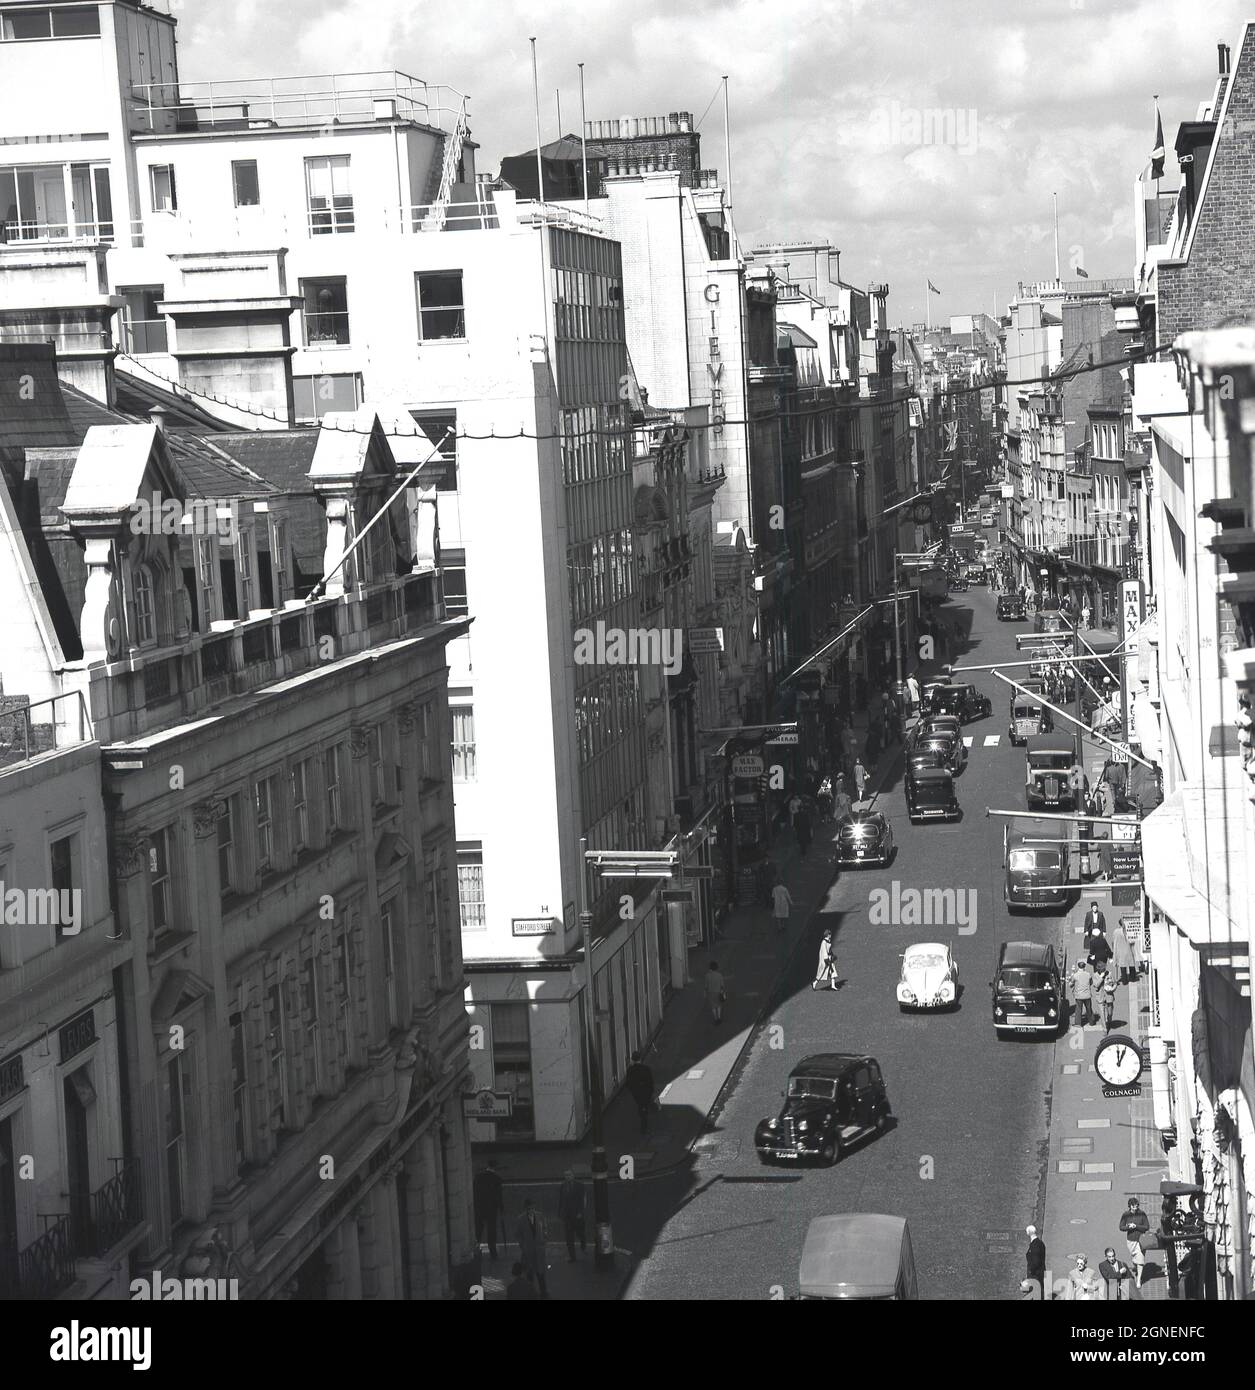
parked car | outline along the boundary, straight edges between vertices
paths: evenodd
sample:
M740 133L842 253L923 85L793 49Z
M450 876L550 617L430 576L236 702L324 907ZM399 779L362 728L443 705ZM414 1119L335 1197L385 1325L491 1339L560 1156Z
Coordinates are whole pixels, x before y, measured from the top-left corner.
M929 714L956 714L964 724L991 715L993 702L970 684L943 682L926 684L921 696L922 709Z
M1067 905L1070 894L1066 846L1024 834L1007 836L1005 855L1004 902L1011 914L1023 909L1037 910Z
M908 763L905 778L905 796L909 821L916 824L932 819L951 820L960 819L962 812L955 792L953 774L945 766L931 766Z
M909 1229L905 1219L885 1214L844 1213L813 1218L809 1225L799 1266L799 1299L804 1300L918 1300L917 1277Z
M1042 1033L1054 1035L1062 1028L1066 1006L1063 984L1065 974L1052 945L1025 941L1011 941L1000 944L995 977L990 983L992 995L992 1016L997 1035Z
M886 817L879 812L864 810L855 812L841 821L836 842L838 861L841 865L886 867L893 859L894 845L892 828Z
M952 776L960 776L965 767L967 760L967 750L960 735L938 731L925 733L916 740L912 747L912 754L930 751L940 752L942 756L942 765L948 769Z
M755 1131L755 1148L761 1162L813 1160L828 1166L837 1162L854 1143L887 1129L892 1118L885 1084L876 1058L860 1054L830 1053L807 1057L791 1069L782 1107L775 1118L761 1120Z
M981 514L981 525L984 527L994 527L996 518L994 512L986 511Z
M1064 810L1077 808L1081 803L1087 784L1082 769L1078 769L1076 741L1072 734L1049 733L1029 736L1026 747L1026 804L1031 809Z
M901 1011L912 1009L953 1008L957 1002L958 990L958 969L948 945L943 943L916 943L904 951L901 977L895 994Z
M1001 621L1009 621L1026 620L1026 602L1017 594L1003 594L998 597L996 608L996 618Z
M957 574L950 579L949 589L951 593L958 592L969 592L969 581L965 574Z
M1034 620L1034 633L1063 633L1070 632L1071 628L1061 610L1055 609L1047 609L1036 612Z
M1010 700L1008 733L1009 741L1014 745L1022 745L1037 735L1050 733L1053 729L1052 715L1036 695L1014 692Z
M923 715L916 726L911 742L914 743L926 733L933 732L943 732L962 737L962 726L960 718L956 714L942 713L929 713Z
M967 565L965 575L968 582L971 583L984 584L986 577L985 565L982 562L974 561Z

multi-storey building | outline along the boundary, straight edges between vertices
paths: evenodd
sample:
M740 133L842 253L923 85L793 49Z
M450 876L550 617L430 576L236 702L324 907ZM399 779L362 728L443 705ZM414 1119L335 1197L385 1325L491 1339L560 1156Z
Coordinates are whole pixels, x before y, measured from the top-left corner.
M81 815L64 873L86 879L96 918L108 911L84 862L107 842L119 955L94 1028L121 1011L126 1134L106 1137L121 1153L147 1223L130 1272L235 1277L242 1297L440 1297L470 1253L468 1138L461 1104L470 1079L457 908L445 648L469 623L443 616L432 491L409 490L372 411L328 416L321 431L199 435L132 418L58 384L50 348L7 346L4 382L33 382L33 391L8 390L5 406L26 424L22 461L5 478L21 528L7 531L8 573L37 580L5 586L10 625L0 678L83 704L108 826ZM77 1254L99 1254L92 1227L74 1215L69 1226Z
M1139 531L1138 575L1131 595L1134 622L1143 585L1148 590L1138 649L1153 662L1133 732L1160 745L1165 800L1142 824L1153 988L1150 1038L1156 1123L1163 1136L1172 1179L1197 1184L1203 1193L1208 1296L1247 1298L1255 1287L1255 1096L1250 968L1253 818L1250 749L1252 667L1250 413L1252 251L1248 232L1252 210L1249 172L1255 151L1255 25L1247 24L1235 59L1222 45L1215 89L1175 140L1181 181L1163 242L1155 244L1152 225L1138 239L1138 283L1114 297L1118 325L1131 333L1132 427L1148 444L1147 534ZM1160 361L1152 351L1170 344L1172 355Z

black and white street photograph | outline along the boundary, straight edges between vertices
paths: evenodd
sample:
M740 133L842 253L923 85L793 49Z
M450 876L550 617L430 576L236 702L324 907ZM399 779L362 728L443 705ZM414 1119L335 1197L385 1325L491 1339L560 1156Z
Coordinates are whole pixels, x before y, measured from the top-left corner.
M1012 1336L1035 1368L1224 1361L1239 1342L1229 1303L1255 1298L1255 742L1255 8L1229 0L700 0L290 0L0 0L0 1286L19 1356L38 1374L233 1366L361 1370L362 1337L422 1335L408 1319L304 1305L580 1303L576 1348L626 1340L630 1319L588 1304L936 1303L906 1323L934 1354ZM520 1335L519 1315L459 1310L459 1334ZM864 1310L888 1357L901 1313ZM745 1338L714 1309L712 1352ZM525 1318L552 1344L557 1309Z

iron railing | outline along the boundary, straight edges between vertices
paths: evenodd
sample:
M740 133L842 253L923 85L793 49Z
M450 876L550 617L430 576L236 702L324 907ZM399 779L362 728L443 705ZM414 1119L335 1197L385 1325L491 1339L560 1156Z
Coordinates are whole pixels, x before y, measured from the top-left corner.
M50 750L88 741L93 736L82 693L75 690L26 705L0 698L0 767L13 766Z
M51 1299L71 1285L75 1278L73 1229L70 1217L64 1214L47 1228L39 1238L23 1250L18 1250L15 1244L0 1245L0 1301L37 1301Z
M90 1196L90 1230L82 1234L83 1254L103 1255L142 1221L142 1192L140 1166L135 1160L122 1164L111 1179Z

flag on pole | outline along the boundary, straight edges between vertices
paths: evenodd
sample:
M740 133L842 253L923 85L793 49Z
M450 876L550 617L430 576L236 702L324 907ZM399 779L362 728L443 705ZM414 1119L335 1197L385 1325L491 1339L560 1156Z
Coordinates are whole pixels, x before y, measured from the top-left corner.
M1074 267L1076 275L1082 278L1089 278L1086 270L1079 265Z
M1156 125L1155 146L1151 154L1151 176L1156 179L1161 178L1164 170L1165 156L1165 150L1161 116L1156 102Z
M929 280L927 281L928 289L932 292L940 295L941 291Z

